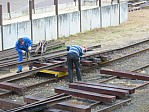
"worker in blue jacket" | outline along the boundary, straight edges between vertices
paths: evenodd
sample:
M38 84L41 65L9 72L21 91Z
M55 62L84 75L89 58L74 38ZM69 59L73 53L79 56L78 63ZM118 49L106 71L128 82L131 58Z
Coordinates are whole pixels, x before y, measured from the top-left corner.
M32 40L28 39L30 38L24 37L23 38L19 38L16 43L15 47L18 53L18 62L22 62L23 60L23 54L26 54L24 53L28 54L29 52L30 51L31 51L32 44ZM17 73L23 72L22 71L22 65L20 65L19 64ZM29 66L29 69L31 69L33 68Z
M74 64L76 68L76 72L77 80L80 81L82 80L81 76L80 65L80 60L82 56L84 53L85 51L86 53L86 49L80 46L76 45L71 45L73 46L68 46L67 49L68 52L67 57L68 70L69 82L72 83L73 83L73 64Z

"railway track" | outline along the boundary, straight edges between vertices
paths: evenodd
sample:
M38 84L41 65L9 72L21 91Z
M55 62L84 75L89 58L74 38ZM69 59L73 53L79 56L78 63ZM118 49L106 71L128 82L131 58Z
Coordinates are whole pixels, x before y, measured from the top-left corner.
M147 47L148 40L141 42L141 44L139 43L137 43L133 45L125 47L126 48L111 50L112 51L98 52L97 54L97 52L85 55L87 56L83 58L86 59L89 57L92 57L93 56L97 58L102 54L104 55L106 54L107 56L111 56L111 60L110 60L102 65L106 66L104 65L108 66L106 65L110 66L110 65L111 64L113 64L120 61L124 62L125 59L127 58L127 59L135 57L133 56L138 56L136 57L141 56L139 55L145 52L147 53L148 48L144 49L142 47L146 46ZM135 68L133 68L133 70L131 68L131 71L136 71L140 71L140 70L148 67L148 65L146 64L144 64L143 67L141 67L142 65L139 67L138 66ZM12 82L18 80L20 80L14 77L14 79L12 79L8 80L7 78L2 80L1 78L1 81L5 81ZM135 47L137 47L138 45L139 50L137 49L138 52L134 52L129 54L125 54L129 52L126 51L130 50L131 52L134 51ZM31 73L34 73L41 70L41 69L45 69L46 67L45 68L41 67L40 66L36 72L36 70ZM31 85L27 88L32 88L37 87L37 86ZM23 74L27 74L27 76L31 76L29 75L28 74L28 73L31 74L30 72L32 71L30 71L26 73L21 73ZM111 77L107 80L111 80L117 78L115 77ZM52 82L54 80L54 81L57 79L53 78L55 79L48 80L49 81L48 83ZM43 80L43 85L47 84L47 81L44 82ZM119 55L120 53L124 54L120 56ZM65 62L61 63L58 64L64 64ZM144 50L142 50L140 49L140 45L142 49ZM91 67L87 67L90 68L92 68L93 64ZM39 86L41 84L36 84ZM146 43L146 45L144 44L142 43ZM104 81L105 82L103 78L102 81ZM91 80L94 81L94 79ZM113 56L115 55L116 57ZM116 54L117 52L117 56ZM140 86L142 86L141 84ZM133 48L130 48L131 47ZM112 66L114 65L112 65L111 66ZM25 76L24 77L25 79Z

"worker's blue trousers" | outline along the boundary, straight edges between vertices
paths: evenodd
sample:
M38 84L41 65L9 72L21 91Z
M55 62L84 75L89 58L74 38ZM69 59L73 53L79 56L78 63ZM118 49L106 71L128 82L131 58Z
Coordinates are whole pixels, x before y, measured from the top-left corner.
M24 53L20 52L18 54L18 62L22 62L23 60L23 54ZM18 68L19 71L22 71L22 65L19 65Z
M68 53L67 56L68 72L69 80L70 83L73 83L73 64L74 64L76 68L76 72L77 80L80 81L82 80L80 68L80 63L79 59L80 57L75 53Z

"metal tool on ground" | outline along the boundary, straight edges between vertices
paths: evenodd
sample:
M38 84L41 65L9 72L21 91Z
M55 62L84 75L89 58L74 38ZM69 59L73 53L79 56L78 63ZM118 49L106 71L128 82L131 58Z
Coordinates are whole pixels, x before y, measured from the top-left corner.
M45 53L47 49L48 42L44 40L45 41L40 41L37 46L35 50L35 54L39 54L43 55L43 53Z

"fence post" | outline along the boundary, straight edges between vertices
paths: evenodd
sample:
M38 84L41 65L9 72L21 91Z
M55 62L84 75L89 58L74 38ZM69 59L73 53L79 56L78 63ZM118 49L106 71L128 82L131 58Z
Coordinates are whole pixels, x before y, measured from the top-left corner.
M4 50L4 44L3 41L4 43L3 38L3 18L2 9L2 5L0 5L0 20L1 32L1 38L2 46L2 50Z
M101 4L102 6L101 0L99 0L100 13L100 26L102 29L102 9Z
M57 39L59 36L59 18L58 5L58 0L54 0L55 9L55 13L57 18Z
M35 4L34 0L32 0L32 8L35 15Z
M29 0L29 19L31 22L31 39L33 42L33 27L32 14L32 0Z
M78 0L78 9L80 13L80 32L82 32L82 27L81 22L82 24L82 19L81 6L81 0Z
M120 0L117 0L117 1L119 8L119 25L121 22L120 17L121 19L120 14L121 16L120 9Z
M7 11L9 14L10 19L11 19L11 15L10 6L10 2L7 2Z
M76 7L76 0L74 0L75 4Z

